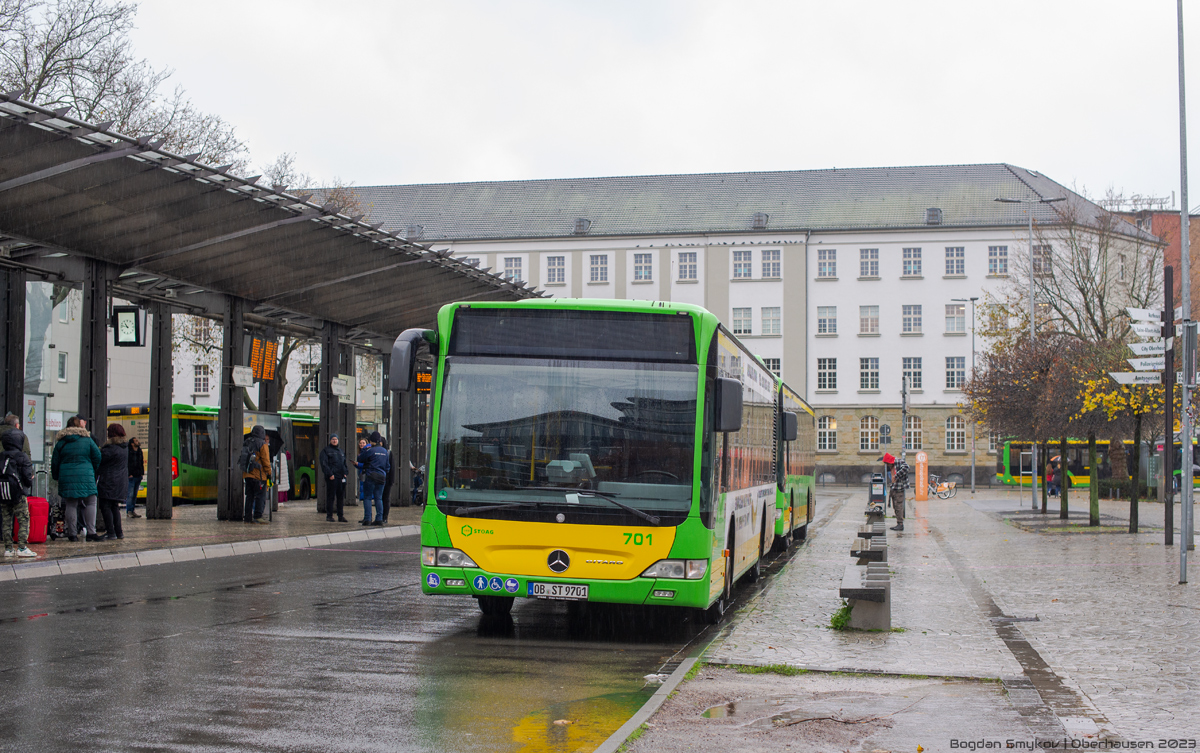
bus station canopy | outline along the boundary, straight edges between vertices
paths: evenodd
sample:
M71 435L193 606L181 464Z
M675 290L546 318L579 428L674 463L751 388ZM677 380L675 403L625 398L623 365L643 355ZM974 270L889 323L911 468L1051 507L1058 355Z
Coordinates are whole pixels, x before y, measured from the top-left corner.
M0 94L0 266L25 268L30 275L66 284L80 281L83 259L100 260L114 269L113 296L132 300L167 302L183 311L212 316L221 312L216 294L247 299L247 320L319 329L326 320L345 326L347 340L394 336L408 327L431 325L441 304L465 300L512 300L542 295L520 282L511 282L410 241L328 203L316 204L310 194L231 175L228 166L211 166L162 150L162 142L114 133L107 123L93 124L70 118L68 108L53 110L22 101L18 93Z

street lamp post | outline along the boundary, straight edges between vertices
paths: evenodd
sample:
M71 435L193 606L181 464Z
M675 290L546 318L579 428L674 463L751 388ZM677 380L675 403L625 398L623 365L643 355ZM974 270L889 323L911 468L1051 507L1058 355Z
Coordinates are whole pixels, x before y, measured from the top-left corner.
M973 381L975 375L976 361L975 334L976 326L975 306L980 297L971 297L969 298L961 298L951 299L955 302L970 302L971 306L971 319L972 323L971 334L971 348L972 354L971 377ZM975 495L976 489L976 466L977 422L973 421L972 426L971 476L971 493Z
M1029 281L1030 344L1032 344L1036 336L1036 318L1034 281L1035 273L1033 250L1033 234L1032 205L1039 204L1049 204L1065 200L1065 197L1049 198L1024 199L1004 198L994 198L995 202L1026 205L1026 211L1028 218ZM1037 506L1037 483L1038 451L1036 437L1031 440L1032 450L1031 455L1032 466L1031 471L1031 492L1032 506L1035 510Z

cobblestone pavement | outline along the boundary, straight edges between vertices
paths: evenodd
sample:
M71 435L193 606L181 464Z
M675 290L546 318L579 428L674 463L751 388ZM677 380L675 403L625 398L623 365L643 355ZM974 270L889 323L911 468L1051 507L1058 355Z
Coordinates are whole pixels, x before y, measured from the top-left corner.
M1161 531L1138 534L1035 532L1004 521L1019 516L1018 496L1008 493L959 494L955 499L918 502L904 534L889 533L889 561L893 571L892 624L904 632L878 633L830 631L828 618L840 605L837 590L864 507L864 494L855 491L818 497L818 519L824 521L769 587L747 606L740 620L708 649L709 662L739 664L788 664L810 668L906 674L1004 678L1014 700L1032 680L1038 686L1037 664L1064 690L1048 694L1042 680L1041 697L1070 733L1094 729L1129 741L1167 736L1199 738L1200 671L1200 560L1194 566L1193 585L1178 585L1178 547L1163 547ZM1143 523L1162 522L1162 505L1145 504L1141 516ZM1119 502L1102 504L1102 513L1125 520ZM1086 509L1086 498L1072 500L1071 510ZM1038 619L1012 623L1003 617ZM1024 656L1016 644L1031 648Z

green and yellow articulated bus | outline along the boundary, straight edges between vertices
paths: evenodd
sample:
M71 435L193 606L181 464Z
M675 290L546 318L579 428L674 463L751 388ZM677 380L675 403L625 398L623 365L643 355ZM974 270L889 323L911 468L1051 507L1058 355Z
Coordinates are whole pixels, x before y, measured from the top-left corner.
M213 502L217 496L217 427L219 412L217 407L176 403L172 405L171 447L172 496L175 503ZM315 494L316 485L315 470L318 453L318 419L308 414L292 412L270 413L245 411L244 416L244 431L248 434L254 423L261 423L267 428L270 452L273 459L283 445L293 454L289 468L292 478L290 497L294 499L307 499ZM149 449L149 404L109 405L108 422L123 424L129 437L137 437L145 455ZM137 492L140 499L146 499L145 485Z
M759 575L765 551L812 519L812 412L705 309L688 304L606 300L544 299L511 303L453 303L440 309L437 330L407 330L393 345L391 381L396 390L413 390L416 349L428 342L434 355L428 484L422 521L422 591L427 594L473 596L486 615L507 615L517 597L567 600L576 608L590 601L692 608L712 622L725 612L738 578Z

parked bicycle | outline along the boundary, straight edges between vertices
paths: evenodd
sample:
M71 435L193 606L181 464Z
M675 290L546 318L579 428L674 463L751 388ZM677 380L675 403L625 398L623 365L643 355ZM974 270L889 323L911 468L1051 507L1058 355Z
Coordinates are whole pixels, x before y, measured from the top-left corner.
M957 488L956 482L951 481L943 482L939 476L930 474L928 478L929 482L929 493L936 496L941 499L948 499L956 495Z

